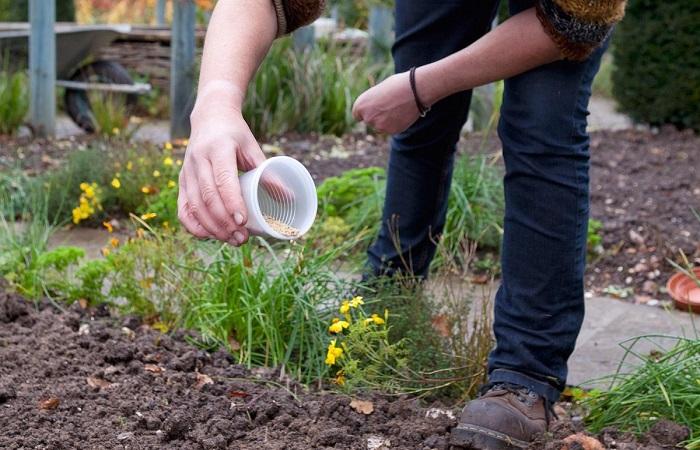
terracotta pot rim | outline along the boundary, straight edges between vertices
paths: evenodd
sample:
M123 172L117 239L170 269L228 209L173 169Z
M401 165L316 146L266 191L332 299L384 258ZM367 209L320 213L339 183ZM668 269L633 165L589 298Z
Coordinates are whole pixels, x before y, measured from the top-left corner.
M700 315L700 302L689 300L687 291L683 290L680 286L685 286L683 282L690 283L695 283L692 279L683 272L678 271L670 277L666 284L667 291L674 301L674 304L677 309L688 312L689 310ZM700 278L700 267L693 267L693 273Z

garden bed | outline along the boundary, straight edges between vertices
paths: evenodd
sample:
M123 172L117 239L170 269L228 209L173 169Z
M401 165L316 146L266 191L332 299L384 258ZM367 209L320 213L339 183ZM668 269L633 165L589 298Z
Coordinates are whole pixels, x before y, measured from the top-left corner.
M111 316L106 307L84 308L77 302L62 312L45 300L35 305L14 294L0 292L0 423L5 424L0 439L1 448L109 448L298 449L321 448L354 449L447 449L449 432L455 425L460 405L426 404L417 398L384 396L374 393L360 393L353 397L298 384L278 370L250 369L236 364L226 351L207 353L187 343L190 333L161 334L132 317ZM687 429L663 420L639 438L608 427L597 436L608 448L657 450L674 448L675 444L687 438ZM535 449L596 448L586 446L587 435L577 412L568 402L556 407L562 419L553 424L552 432L531 446Z
M691 132L679 132L672 129L663 129L659 132L634 130L593 132L591 138L591 217L603 223L599 232L604 252L590 260L586 278L587 291L597 294L608 294L643 303L668 300L663 285L674 270L667 258L678 260L680 248L692 259L700 257L699 239L700 223L693 215L691 208L700 209L700 188L697 184L700 161L700 138ZM263 145L268 156L284 153L300 160L306 165L317 182L357 167L385 166L388 156L387 137L352 133L343 137L289 134ZM51 141L2 138L0 166L8 168L18 165L32 175L54 169L74 149L89 146L93 138L83 137L78 139ZM481 136L473 135L460 142L460 151L468 153L486 152L495 155L499 150L499 143L495 136L484 143ZM175 155L182 155L183 149L175 147Z

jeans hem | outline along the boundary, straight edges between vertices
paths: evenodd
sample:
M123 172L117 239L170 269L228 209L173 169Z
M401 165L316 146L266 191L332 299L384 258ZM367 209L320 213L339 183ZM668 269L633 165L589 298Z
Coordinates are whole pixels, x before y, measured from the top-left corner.
M489 375L489 382L494 383L500 382L516 384L527 388L543 397L553 404L559 400L561 393L559 389L546 382L540 381L524 374L508 369L494 369Z

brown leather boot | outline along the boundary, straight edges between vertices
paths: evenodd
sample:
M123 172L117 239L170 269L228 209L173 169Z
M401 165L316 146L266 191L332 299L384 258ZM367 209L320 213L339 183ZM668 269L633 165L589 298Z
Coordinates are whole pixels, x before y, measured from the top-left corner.
M497 383L486 387L486 392L476 399L468 403L463 410L459 423L451 432L450 444L455 447L476 450L513 450L526 448L535 437L547 430L551 412L549 407L541 396L526 388L506 383Z

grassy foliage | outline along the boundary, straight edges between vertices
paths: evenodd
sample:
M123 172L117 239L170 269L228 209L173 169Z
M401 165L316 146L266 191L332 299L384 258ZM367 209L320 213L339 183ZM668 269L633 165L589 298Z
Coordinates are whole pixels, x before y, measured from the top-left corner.
M96 91L90 91L88 94L93 121L95 125L96 131L106 137L116 137L125 134L127 139L136 129L129 130L130 115L127 106L125 96L118 94L113 94Z
M642 365L630 373L619 373L613 378L614 385L609 391L600 393L590 398L587 403L591 410L586 419L591 431L596 432L607 426L618 427L621 431L646 432L658 419L665 418L690 427L691 437L686 448L696 449L700 448L700 415L697 414L700 403L700 339L673 338L661 336L644 336L632 340L624 357L635 356L641 359ZM634 351L634 347L639 341L649 339L658 343L661 339L672 340L676 344L666 353L655 352L652 356L642 356Z
M243 110L244 116L254 134L259 138L291 131L304 132L315 132L339 135L350 130L355 122L350 111L354 100L377 79L388 73L389 68L373 68L368 66L365 59L352 55L348 49L320 42L312 51L299 54L293 51L290 40L286 39L274 44L249 88Z
M27 114L29 107L29 96L27 82L27 77L24 72L11 73L4 69L0 73L0 134L13 134L23 122Z

